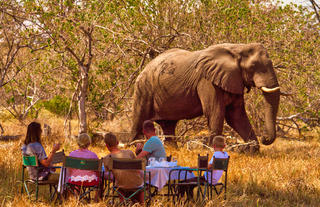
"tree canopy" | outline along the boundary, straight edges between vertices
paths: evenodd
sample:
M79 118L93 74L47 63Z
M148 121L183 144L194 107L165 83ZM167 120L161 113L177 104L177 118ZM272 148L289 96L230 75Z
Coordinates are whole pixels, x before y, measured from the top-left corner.
M320 40L319 36L320 22L318 18L317 2L313 0L314 10L291 4L285 6L270 0L253 1L245 0L174 0L170 1L160 0L115 0L111 1L97 0L0 0L0 61L0 92L2 96L1 105L9 110L16 118L23 119L27 116L37 116L34 112L49 105L43 103L59 97L71 106L65 109L63 115L76 111L85 124L88 111L90 121L111 119L130 112L132 91L134 80L148 62L159 54L170 48L181 48L189 50L203 49L213 44L224 43L244 43L261 42L266 47L272 60L283 92L295 94L291 96L282 96L280 103L279 117L286 117L299 114L307 127L312 127L320 116L320 99L319 95L320 79L319 65L320 59ZM247 107L251 119L255 126L259 128L262 120L260 111L262 102L258 91L247 95ZM86 130L80 123L80 131Z

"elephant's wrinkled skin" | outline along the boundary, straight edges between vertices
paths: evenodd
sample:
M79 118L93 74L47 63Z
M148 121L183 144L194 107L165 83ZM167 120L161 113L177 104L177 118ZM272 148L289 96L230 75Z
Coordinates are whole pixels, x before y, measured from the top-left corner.
M180 49L172 49L163 53L151 61L145 68L138 77L135 84L132 132L136 140L142 133L142 124L144 120L150 119L159 123L163 130L165 135L174 135L177 122L181 119L190 119L204 114L208 121L208 125L213 135L217 135L222 134L224 120L247 142L257 139L249 121L245 110L244 93L244 88L256 87L262 89L265 100L265 118L267 137L262 137L262 144L272 144L276 137L275 128L275 121L279 103L280 89L273 67L266 50L261 44L254 43L252 44L222 44L210 46L209 48L192 52Z

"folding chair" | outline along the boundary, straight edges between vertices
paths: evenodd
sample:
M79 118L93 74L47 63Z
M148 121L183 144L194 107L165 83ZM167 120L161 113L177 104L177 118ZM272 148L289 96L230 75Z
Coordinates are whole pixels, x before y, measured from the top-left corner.
M139 159L117 158L112 158L109 168L109 175L111 175L113 170L142 170L143 172L143 186L131 189L123 189L118 187L115 182L115 179L113 179L113 185L112 190L118 194L119 198L123 198L123 201L119 203L119 205L123 203L126 204L139 192L144 191L144 202L145 204L148 196L148 204L151 198L150 195L151 195L150 188L148 188L147 183L146 184L147 178L146 165L144 160L143 159ZM149 183L151 183L150 173L149 176ZM114 195L113 197L113 203L114 201ZM145 193L148 191L148 194ZM125 192L127 193L122 193Z
M227 183L227 175L229 159L230 158L229 156L226 158L215 158L214 156L213 162L213 166L211 170L209 171L211 174L211 176L208 176L208 182L210 189L210 194L211 198L213 197L212 193L212 189L218 195L220 195L223 191L223 190L225 191L224 198L226 201ZM224 173L224 179L220 179L225 181L222 182L220 182L213 184L212 183L212 177L213 173L211 172L214 170L222 170Z
M207 169L208 163L208 154L205 156L200 156L200 154L198 154L198 161L197 168L189 168L175 169L170 171L169 176L169 180L168 195L173 197L173 201L175 202L175 196L179 199L183 197L186 193L188 201L189 200L194 200L193 195L193 190L195 187L199 187L197 193L197 199L198 199L202 200L200 198L201 195L204 199L205 198L207 187L203 173L209 169ZM187 173L192 171L197 173L196 177L189 179L187 179ZM178 171L178 179L176 180L171 180L171 175L175 172L173 171ZM200 188L201 186L205 186L204 191Z
M50 196L50 200L52 200L57 193L57 182L49 180L39 180L39 171L45 168L61 168L59 167L41 167L38 165L38 161L36 156L23 156L22 159L22 177L21 181L22 181L21 193L23 193L24 189L25 189L30 199L32 191L33 190L29 190L28 185L34 185L35 187L35 193L36 201L38 198L39 186L42 185L49 185ZM25 174L24 172L26 167L32 167L36 168L37 172L37 176L35 180L31 179L25 179Z
M63 163L63 162L65 155L64 150L54 153L53 158L51 164L54 164L52 165L56 164Z
M204 156L200 156L200 154L198 154L198 168L203 169L207 169L208 166L209 156L208 154Z
M90 193L95 190L100 191L101 189L101 166L102 162L101 159L89 159L66 156L65 156L63 161L64 173L66 176L66 170L69 168L83 170L88 170L95 171L97 172L98 182L97 184L89 184L84 182L79 185L75 184L67 183L65 183L65 187L66 191L79 196L79 200L80 200L87 197L90 201L91 197Z

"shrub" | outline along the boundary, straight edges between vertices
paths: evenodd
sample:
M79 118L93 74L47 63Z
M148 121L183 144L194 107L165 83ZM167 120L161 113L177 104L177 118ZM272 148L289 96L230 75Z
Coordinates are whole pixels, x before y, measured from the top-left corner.
M66 115L66 114L68 111L70 103L70 101L67 97L63 97L59 95L56 95L51 99L47 101L42 102L43 107L47 110L57 115L61 116Z

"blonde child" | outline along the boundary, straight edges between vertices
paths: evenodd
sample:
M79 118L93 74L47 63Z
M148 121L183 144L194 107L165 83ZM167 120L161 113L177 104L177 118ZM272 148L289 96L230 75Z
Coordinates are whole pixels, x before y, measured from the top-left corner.
M213 165L214 158L228 158L228 153L224 151L223 152L225 145L225 138L222 136L215 136L213 140L213 147L215 152L214 153L208 165L208 169L210 169L214 166ZM207 179L207 175L205 172L205 177L210 183L215 184L218 182L221 177L223 173L223 171L221 170L213 170L212 173L212 181L211 178L211 173L208 173L209 175ZM209 177L209 181L208 179Z

